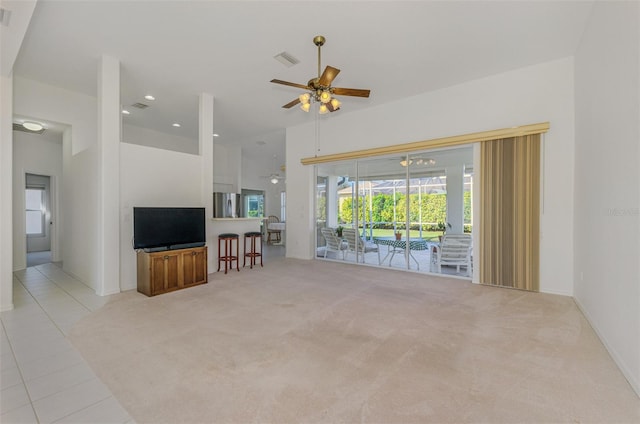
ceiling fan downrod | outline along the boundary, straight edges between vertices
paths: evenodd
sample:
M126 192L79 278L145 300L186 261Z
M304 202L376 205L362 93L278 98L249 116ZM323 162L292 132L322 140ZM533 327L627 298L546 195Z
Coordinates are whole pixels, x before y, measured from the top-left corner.
M321 48L324 44L326 40L324 36L319 35L315 37L314 37L313 41L314 43L318 48L318 79L320 79L321 75Z

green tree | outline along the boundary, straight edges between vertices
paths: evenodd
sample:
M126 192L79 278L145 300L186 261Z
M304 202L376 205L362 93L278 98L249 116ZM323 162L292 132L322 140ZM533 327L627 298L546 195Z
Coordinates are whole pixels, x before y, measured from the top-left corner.
M464 206L464 223L467 224L471 224L471 217L472 213L471 202L471 192L469 191L465 191L464 194L463 198Z
M346 197L339 200L340 204L339 205L339 214L338 219L339 223L349 223L353 222L353 203L351 197Z

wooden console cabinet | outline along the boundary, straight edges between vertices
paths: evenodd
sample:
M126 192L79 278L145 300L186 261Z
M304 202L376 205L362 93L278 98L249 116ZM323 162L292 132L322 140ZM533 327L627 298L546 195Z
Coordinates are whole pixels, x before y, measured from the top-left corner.
M149 253L141 251L137 252L137 291L148 296L152 296L201 284L207 283L208 274L207 267L207 246L202 247L154 252Z

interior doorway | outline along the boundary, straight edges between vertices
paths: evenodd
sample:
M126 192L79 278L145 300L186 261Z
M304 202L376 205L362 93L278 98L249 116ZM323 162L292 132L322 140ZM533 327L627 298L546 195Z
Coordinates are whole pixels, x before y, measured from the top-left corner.
M51 177L46 175L41 175L25 173L25 226L27 267L34 266L52 261L51 248L51 226L53 222L52 212Z

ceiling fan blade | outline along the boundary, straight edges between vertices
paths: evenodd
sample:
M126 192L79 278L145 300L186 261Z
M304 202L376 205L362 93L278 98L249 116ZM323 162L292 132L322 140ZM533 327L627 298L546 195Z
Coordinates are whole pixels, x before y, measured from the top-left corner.
M334 87L332 90L333 94L338 95L352 96L359 97L363 97L368 98L370 94L370 90L366 89L357 89L347 88Z
M300 99L298 98L296 98L296 99L282 106L283 108L287 108L287 109L292 107L300 103Z
M294 83L276 79L272 79L270 82L278 84L290 86L303 89L309 90L311 88L305 85Z
M331 83L341 70L330 66L327 66L319 79L318 84L321 86L327 86L327 87L331 85Z

